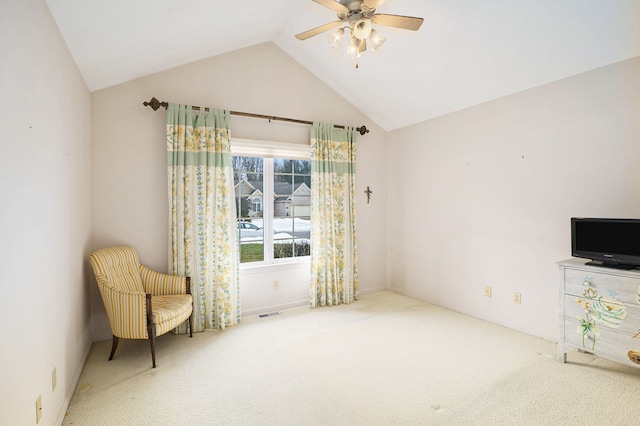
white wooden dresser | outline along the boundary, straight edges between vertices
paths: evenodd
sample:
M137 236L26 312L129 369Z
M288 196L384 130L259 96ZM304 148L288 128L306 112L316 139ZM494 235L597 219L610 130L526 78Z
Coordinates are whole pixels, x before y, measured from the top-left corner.
M567 361L567 352L576 349L591 353L629 365L640 368L640 270L626 270L587 265L585 259L572 259L559 262L560 274L560 320L558 350L558 360L564 363Z

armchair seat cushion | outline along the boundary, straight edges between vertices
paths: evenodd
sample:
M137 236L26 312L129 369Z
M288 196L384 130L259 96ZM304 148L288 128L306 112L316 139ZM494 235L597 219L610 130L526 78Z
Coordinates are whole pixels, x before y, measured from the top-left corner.
M152 305L153 323L155 323L157 328L157 334L160 335L175 328L187 319L188 319L192 312L192 296L189 294L183 294L181 295L160 295L152 297Z

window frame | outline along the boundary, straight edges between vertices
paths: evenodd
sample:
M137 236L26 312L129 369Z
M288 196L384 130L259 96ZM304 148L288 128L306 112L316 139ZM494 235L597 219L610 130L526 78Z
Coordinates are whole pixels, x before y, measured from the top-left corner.
M261 157L265 160L263 164L263 194L262 203L264 240L264 257L263 261L240 263L240 270L261 269L266 270L276 268L290 267L297 264L310 264L310 256L300 256L285 258L274 258L273 220L274 216L273 205L273 197L274 193L273 182L274 173L273 166L273 161L266 161L275 158L281 158L295 160L311 160L311 147L308 143L304 144L287 143L261 140L231 138L231 156L244 156Z

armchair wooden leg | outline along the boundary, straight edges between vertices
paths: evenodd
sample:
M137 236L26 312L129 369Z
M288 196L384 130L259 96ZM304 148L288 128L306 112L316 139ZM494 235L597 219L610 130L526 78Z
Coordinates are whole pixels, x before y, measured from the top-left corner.
M193 301L192 303L192 312L189 318L189 327L190 337L194 336L193 335ZM187 294L191 294L191 279L190 277L186 277L186 292Z
M152 359L152 368L156 368L155 349L155 343L156 331L155 324L152 324L152 325L148 327L148 332L151 351Z
M114 335L113 336L112 343L112 347L111 352L109 357L109 361L112 360L118 345L119 339L119 338Z
M152 358L152 368L156 368L155 353L155 348L156 326L154 322L153 323L152 295L150 294L146 294L146 312L147 328L148 338L150 343Z

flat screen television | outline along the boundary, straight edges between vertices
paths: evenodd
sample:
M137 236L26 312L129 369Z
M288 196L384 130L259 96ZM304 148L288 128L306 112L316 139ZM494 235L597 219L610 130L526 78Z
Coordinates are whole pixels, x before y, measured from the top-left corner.
M640 268L640 219L585 218L571 218L572 256L592 260L586 264L623 269Z

